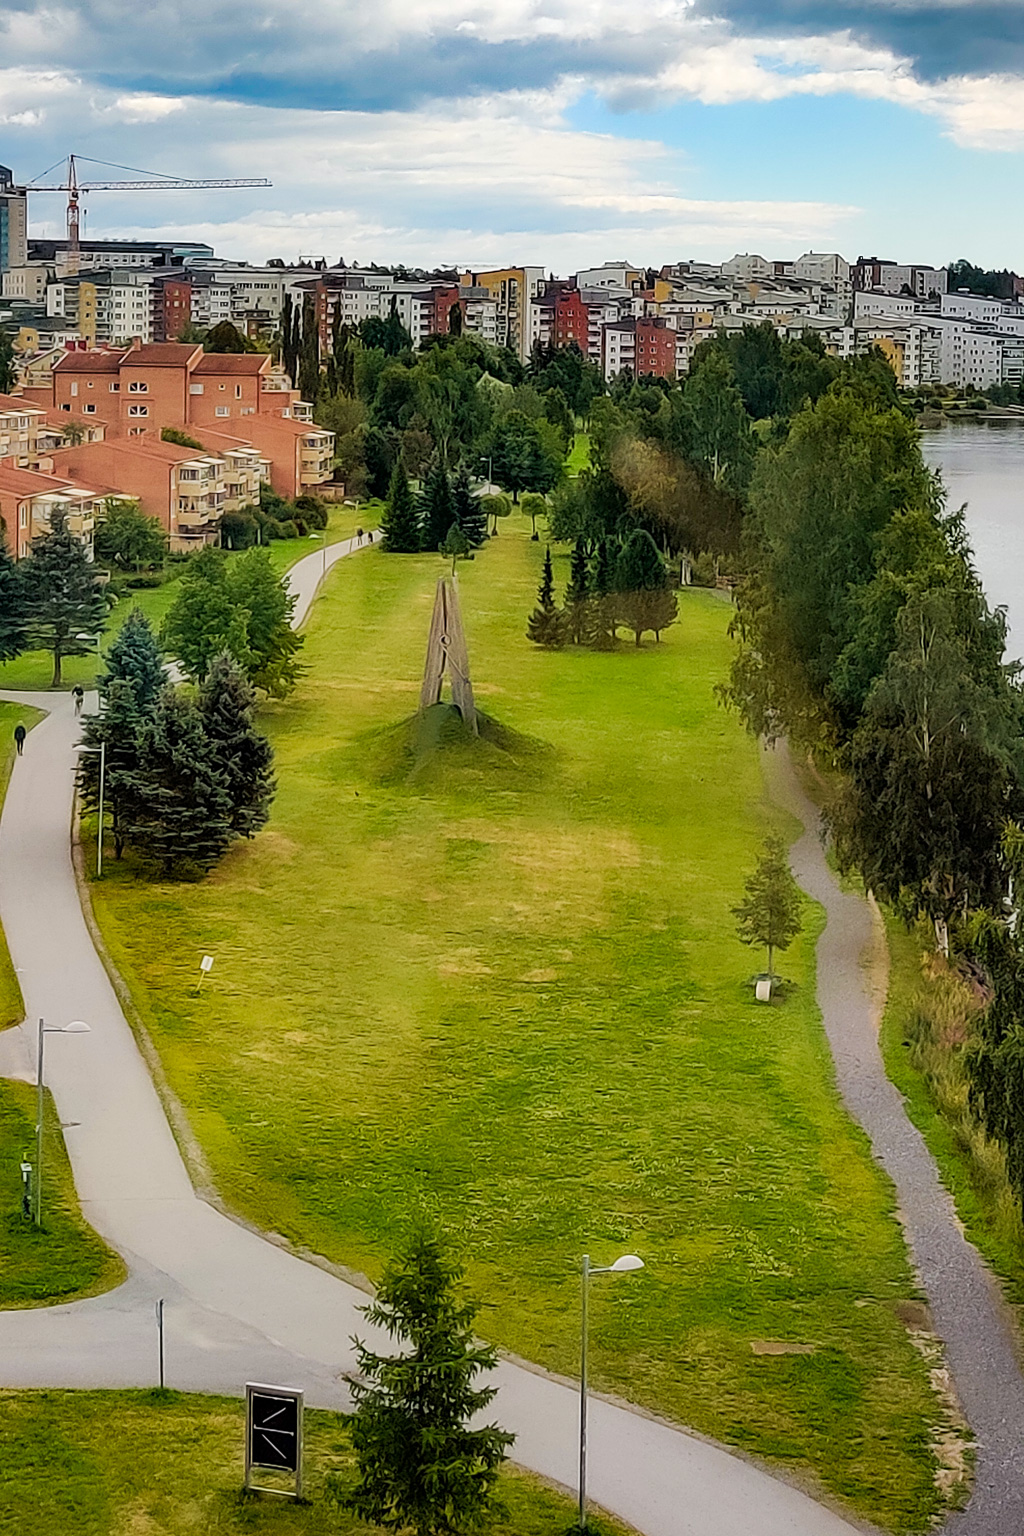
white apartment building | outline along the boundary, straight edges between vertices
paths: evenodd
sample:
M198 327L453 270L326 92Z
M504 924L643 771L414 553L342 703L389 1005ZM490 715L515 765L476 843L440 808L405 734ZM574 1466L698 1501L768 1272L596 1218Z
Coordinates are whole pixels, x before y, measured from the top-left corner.
M579 289L589 288L596 289L618 289L630 294L634 283L642 281L642 270L630 264L623 262L607 262L598 267L579 271L576 275L576 284Z
M797 279L826 286L833 289L843 297L848 298L852 292L851 268L849 262L836 252L824 253L807 252L793 263L792 274Z
M48 317L63 318L72 324L82 337L94 343L130 342L135 337L145 342L152 340L152 276L145 269L126 269L63 278L48 285L46 291L46 312Z
M745 283L765 281L774 275L774 265L760 254L737 254L721 265L722 277Z

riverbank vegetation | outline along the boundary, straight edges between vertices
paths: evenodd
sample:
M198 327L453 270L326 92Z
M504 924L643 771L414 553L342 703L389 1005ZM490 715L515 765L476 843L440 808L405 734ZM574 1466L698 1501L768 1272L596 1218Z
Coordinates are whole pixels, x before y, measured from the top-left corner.
M520 512L458 574L476 700L489 723L473 741L447 718L435 734L411 729L436 581L449 567L439 555L367 552L334 568L306 626L306 672L289 703L260 706L276 755L279 789L269 826L195 887L139 880L130 856L91 887L98 920L211 1164L221 1195L254 1222L374 1277L413 1211L433 1216L464 1251L484 1337L565 1375L575 1373L579 1255L639 1251L648 1266L636 1283L593 1294L592 1364L597 1385L791 1468L891 1529L920 1530L939 1506L928 1434L939 1415L926 1370L900 1320L900 1303L916 1295L888 1185L838 1101L813 992L818 913L808 902L786 964L795 989L776 1007L754 1002L750 958L732 919L767 830L793 831L765 802L755 746L713 695L731 659L730 606L710 591L679 593L679 618L658 646L546 651L526 640L523 618L545 556ZM560 589L570 575L570 550L555 545L551 559ZM204 952L216 963L197 997L195 969Z

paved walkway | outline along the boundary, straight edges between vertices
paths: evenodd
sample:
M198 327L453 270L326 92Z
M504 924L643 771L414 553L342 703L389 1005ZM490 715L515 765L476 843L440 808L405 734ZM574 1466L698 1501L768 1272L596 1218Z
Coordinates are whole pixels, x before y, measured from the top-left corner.
M304 1387L312 1405L345 1406L344 1373L354 1366L350 1335L369 1333L357 1311L366 1299L361 1292L238 1225L195 1195L150 1076L93 946L80 909L70 859L73 751L79 728L66 693L20 697L51 712L29 736L25 756L16 763L0 825L0 916L21 981L30 1022L42 1016L55 1025L85 1018L92 1033L47 1037L47 1079L60 1115L82 1205L89 1220L127 1259L131 1279L111 1294L59 1308L0 1313L0 1383L19 1386L127 1386L153 1383L156 1367L154 1301L166 1297L168 1384L179 1388L239 1394L246 1380L267 1379ZM638 1412L595 1399L590 1420L590 1487L593 1499L650 1536L850 1536L856 1527L751 1463ZM521 1366L503 1362L497 1373L497 1417L516 1434L516 1462L570 1488L576 1484L577 1396L572 1387ZM30 1077L29 1028L2 1036L0 1069ZM293 568L301 621L324 571L322 550ZM327 567L352 549L349 541L326 550ZM574 1314L558 1320L568 1330L578 1325ZM855 977L858 950L848 962Z
M974 1493L968 1509L946 1525L947 1536L1021 1536L1024 1531L1024 1457L1020 1451L1024 1425L1024 1384L998 1288L975 1248L965 1239L955 1210L921 1134L907 1118L902 1097L886 1075L878 1043L876 1019L860 964L871 938L872 916L865 899L855 892L842 890L826 863L817 812L798 785L787 753L782 749L764 755L775 798L802 819L806 830L790 852L794 873L805 890L826 909L828 921L818 943L817 990L841 1092L849 1111L868 1133L875 1157L894 1182L909 1246L965 1412L978 1441L978 1462Z

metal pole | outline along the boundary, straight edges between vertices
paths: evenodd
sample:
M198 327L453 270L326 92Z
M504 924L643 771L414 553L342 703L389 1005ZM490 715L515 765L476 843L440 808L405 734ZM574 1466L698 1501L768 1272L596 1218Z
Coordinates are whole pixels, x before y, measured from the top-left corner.
M99 787L98 820L97 878L102 877L104 818L105 762L105 740L101 740L100 747L100 764Z
M159 1373L159 1384L162 1391L165 1386L164 1326L164 1298L159 1298L156 1304L156 1313L158 1329Z
M36 1153L34 1202L35 1212L34 1219L37 1226L41 1225L42 1168L43 1150L43 1125L44 1103L43 1068L44 1034L44 1019L40 1016L38 1024L37 1063L37 1106Z
M587 1446L587 1356L588 1334L588 1287L590 1268L589 1255L584 1254L582 1262L581 1315L580 1422L578 1500L578 1523L580 1532L586 1532L586 1468Z

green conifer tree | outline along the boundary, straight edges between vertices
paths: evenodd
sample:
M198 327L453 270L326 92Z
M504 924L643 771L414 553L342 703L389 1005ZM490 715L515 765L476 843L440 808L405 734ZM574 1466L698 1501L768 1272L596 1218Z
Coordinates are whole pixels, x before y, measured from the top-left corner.
M767 948L768 976L774 976L774 956L776 951L787 949L801 927L799 891L791 873L784 845L779 837L771 836L765 840L762 855L754 872L747 882L745 900L732 909L742 943Z
M355 1408L348 1421L359 1472L358 1484L345 1501L364 1521L395 1529L411 1529L419 1536L457 1536L479 1530L493 1514L498 1470L515 1438L494 1424L474 1424L496 1394L493 1387L476 1385L476 1377L496 1366L496 1351L476 1341L473 1323L478 1308L459 1293L463 1270L436 1237L420 1232L386 1270L374 1302L363 1309L368 1321L405 1347L400 1355L380 1355L357 1340L358 1373L350 1385Z
M583 540L577 539L573 548L570 566L570 578L565 597L565 614L568 635L574 644L587 644L592 638L595 625L594 604L586 549Z
M27 618L22 573L11 557L6 542L6 531L4 525L0 520L0 662L12 660L27 648Z
M142 727L148 717L147 711L140 707L133 684L125 678L109 677L104 682L105 707L101 714L84 717L82 744L94 750L80 754L77 772L78 789L86 808L98 811L101 762L98 748L104 746L104 805L111 818L115 855L120 860L124 851L126 827L131 823L139 769Z
M4 327L0 325L0 394L10 394L13 390L16 379L13 344L10 334Z
M402 463L398 460L392 473L381 525L383 532L382 547L386 552L407 553L419 552L421 545L421 533L419 516L406 471Z
M53 688L61 685L62 662L65 657L87 655L94 649L96 635L105 628L108 614L107 603L82 543L68 528L64 512L54 511L49 531L32 540L31 554L20 572L24 597L28 648L48 650L53 658Z
M615 565L614 584L617 594L616 610L618 620L634 632L636 646L640 645L644 631L653 631L659 641L661 632L675 621L678 608L676 596L670 587L667 570L650 534L645 529L635 529L623 546Z
M214 659L200 692L199 705L207 740L211 746L220 784L227 794L230 805L229 823L232 833L250 838L266 823L275 789L273 774L273 751L269 741L254 725L255 694L244 674L230 655L224 652Z
M563 616L558 610L554 598L554 583L550 547L546 548L541 581L538 588L538 604L528 620L527 637L535 643L549 649L561 648L565 642L565 626Z
M589 643L596 649L605 650L612 648L616 644L617 610L616 596L613 591L614 568L613 547L610 539L604 537L598 542L592 577L592 629Z
M139 709L148 712L153 708L168 679L161 652L148 619L137 605L130 611L106 656L107 672L97 680L101 695L107 697L112 684L120 679L132 684Z
M439 550L455 518L455 512L451 484L447 470L441 459L436 458L430 470L420 498L422 538L423 551L434 552Z
M455 516L471 547L476 548L485 542L487 535L486 527L487 519L480 497L474 494L468 469L464 462L459 465L452 487Z
M156 864L165 877L197 870L207 871L221 857L232 839L232 805L221 779L220 767L198 708L184 690L165 689L151 717L144 721L139 738L139 759L129 799L126 841L145 859Z

